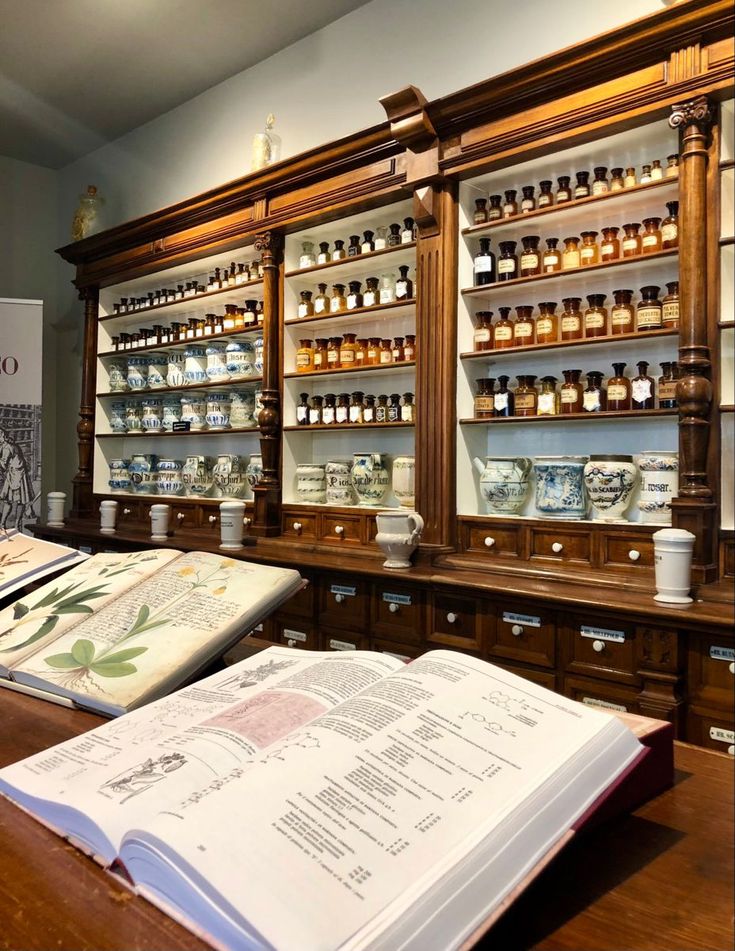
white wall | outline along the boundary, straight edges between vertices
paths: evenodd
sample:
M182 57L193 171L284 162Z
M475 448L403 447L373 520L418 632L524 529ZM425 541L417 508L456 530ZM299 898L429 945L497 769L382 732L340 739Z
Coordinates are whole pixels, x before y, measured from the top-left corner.
M249 170L251 141L269 112L275 112L284 158L385 120L379 97L413 83L431 100L662 8L661 0L559 0L553 5L536 0L510 6L503 0L376 0L366 5L266 60L61 170L59 212L61 224L59 242L64 242L79 192L88 184L95 184L106 199L105 226L139 216L245 174ZM76 464L72 440L77 417L71 401L59 400L59 429L70 437L59 442L59 485L74 474ZM64 311L78 307L71 289L63 299ZM192 24L193 49L181 55L196 55L196 24ZM68 370L76 369L77 353Z

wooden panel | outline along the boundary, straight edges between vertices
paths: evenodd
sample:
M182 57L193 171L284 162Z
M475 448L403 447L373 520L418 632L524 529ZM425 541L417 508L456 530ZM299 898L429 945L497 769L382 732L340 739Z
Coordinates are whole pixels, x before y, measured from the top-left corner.
M704 706L731 713L735 707L735 649L732 639L705 634L701 636L690 634L688 641L688 674L690 703Z
M735 755L735 722L732 717L726 718L720 718L714 715L690 713L687 719L687 741L691 743L731 755Z
M591 563L591 534L588 528L572 529L566 527L557 529L531 526L530 531L530 547L531 559L538 558L548 559L560 562L574 562ZM562 545L561 551L554 551L554 545Z
M295 648L307 650L315 650L319 648L319 636L315 627L302 619L294 618L284 618L279 615L271 619L266 628L269 638L276 643Z
M602 683L596 680L579 677L565 676L563 691L566 696L590 706L597 706L611 710L621 709L627 712L638 713L638 692L633 688L611 683Z
M282 192L269 198L267 214L273 216L298 206L298 214L306 213L312 206L320 206L372 192L383 183L387 183L396 171L396 158L390 158L369 165L354 169L332 177L322 179L303 187Z
M590 617L565 619L561 628L561 634L564 639L568 671L617 680L622 683L637 683L636 670L636 640L633 626L617 617L601 615L590 609Z
M282 511L282 534L286 536L293 537L309 538L314 539L317 535L317 526L318 518L316 513L312 513L284 508Z
M387 640L371 637L370 640L370 649L381 653L385 653L398 658L409 660L420 656L423 652L423 648L416 644L397 641Z
M627 533L618 531L614 533L603 530L600 534L601 563L605 568L616 568L633 570L638 569L652 569L654 565L654 546L651 538L633 532Z
M338 630L362 631L366 628L369 612L369 586L367 582L359 580L353 575L349 575L338 581L324 578L320 581L318 593L319 616L319 625L330 625Z
M479 553L490 559L519 557L522 551L523 526L519 524L499 525L468 521L463 523L463 546L465 550Z
M538 605L503 598L497 606L494 632L489 633L488 650L490 657L525 662L551 668L555 667L556 643L556 620L553 613L539 609Z
M320 514L318 528L319 540L327 543L345 546L362 545L364 538L364 518L359 515L335 514Z
M430 608L430 617L427 640L440 645L468 650L473 652L482 650L480 606L477 599L436 592L433 596Z
M299 568L300 575L309 582L305 587L292 597L279 609L278 616L284 616L301 618L311 620L314 616L316 600L316 586L313 578L300 567Z
M408 642L414 645L420 643L424 627L425 607L425 597L422 589L388 582L374 585L370 628L372 634L393 641Z
M319 633L319 649L327 651L332 650L340 651L355 650L367 650L370 646L369 639L367 635L339 629L334 629L322 627Z
M526 679L547 689L557 691L557 675L550 671L524 667L511 664L493 659L493 663L498 667L508 671L522 678Z
M254 222L254 213L252 204L237 211L210 221L203 225L185 229L164 237L158 245L161 252L168 256L173 253L185 252L193 248L198 248L204 244L215 244L226 240L246 230Z

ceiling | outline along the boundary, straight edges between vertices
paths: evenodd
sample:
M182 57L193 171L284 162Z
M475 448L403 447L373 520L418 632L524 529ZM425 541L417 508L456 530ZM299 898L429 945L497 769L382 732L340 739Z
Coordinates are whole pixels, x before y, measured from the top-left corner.
M57 169L186 101L363 5L366 0L91 0L0 0L0 155Z

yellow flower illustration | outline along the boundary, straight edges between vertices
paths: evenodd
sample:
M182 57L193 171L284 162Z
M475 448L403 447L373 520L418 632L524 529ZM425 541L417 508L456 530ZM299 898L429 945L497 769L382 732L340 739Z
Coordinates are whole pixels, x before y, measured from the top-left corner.
M196 573L196 569L191 566L187 566L178 570L178 574L183 577L189 576Z
M220 568L225 569L234 567L237 563L231 559L225 559L220 563Z
M220 586L212 591L212 594L218 596L223 594L227 591L226 586Z

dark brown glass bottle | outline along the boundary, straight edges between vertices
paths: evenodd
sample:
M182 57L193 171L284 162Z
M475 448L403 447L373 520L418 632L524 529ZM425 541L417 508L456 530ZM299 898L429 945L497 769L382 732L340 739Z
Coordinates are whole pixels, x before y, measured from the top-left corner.
M518 384L515 390L515 415L521 417L536 416L538 407L538 392L535 386L536 375L517 375L517 382Z
M631 380L631 408L635 410L647 410L655 408L655 383L652 377L648 376L648 362L644 361L637 362L638 375Z
M540 344L553 343L558 340L558 317L555 312L557 306L556 302L540 302L538 306L539 308L539 314L536 320L536 342Z
M524 277L537 275L541 273L541 254L538 247L540 239L540 236L526 236L521 238L523 250L520 257L520 274Z
M516 313L517 315L514 327L514 346L521 346L530 345L535 342L534 323L532 316L533 311L533 307L528 305L516 306Z
M626 363L613 363L614 375L609 378L607 382L607 407L609 411L625 411L631 409L631 382L624 374Z
M661 362L662 375L658 379L658 396L659 408L664 409L673 409L677 408L676 390L677 378L675 370L676 362Z
M487 221L492 221L502 219L503 215L502 200L502 195L489 195L488 217Z
M477 198L475 201L475 209L473 213L473 224L478 225L488 222L487 199L483 198Z
M577 183L574 190L574 199L588 198L591 192L589 182L589 171L581 171L576 173L576 177Z
M676 248L679 242L678 229L678 213L679 201L671 201L666 203L666 207L668 211L668 216L664 218L661 224L661 245L662 249Z
M518 204L516 198L517 194L516 190L511 189L505 191L504 195L503 212L503 218L513 217L519 213Z
M507 349L514 347L514 325L510 317L511 307L499 307L499 312L500 318L493 327L493 339L494 349Z
M494 395L494 415L501 417L513 416L515 413L514 395L512 391L508 389L508 384L510 377L506 375L500 375L498 378L499 388Z
M570 201L572 197L572 193L570 187L570 176L561 176L557 178L558 185L556 199L557 204L558 204Z
M535 187L531 185L522 187L521 214L528 214L536 209L535 191Z
M500 253L497 263L497 281L502 282L513 280L518 277L518 258L515 252L517 241L504 241L499 243Z
M580 310L581 298L567 298L562 301L564 311L561 317L561 339L565 341L570 340L579 340L583 338L583 316Z
M607 295L601 294L586 295L589 306L584 315L584 339L606 336L608 332L608 315L604 303Z
M475 380L476 390L476 394L474 398L474 418L486 418L494 416L494 406L495 378L479 378Z
M479 238L480 247L474 259L473 269L474 273L474 286L482 286L495 283L496 279L496 264L495 255L490 248L490 238Z
M563 370L564 382L561 387L560 394L560 415L582 413L583 396L584 387L580 381L582 371L578 369L572 370Z
M602 381L604 374L598 371L587 371L586 375L587 381L587 386L583 392L582 407L582 412L601 412L607 410L607 396L603 386Z
M552 190L552 180L544 180L539 183L540 192L537 201L537 206L539 209L550 206L554 204L554 198Z
M635 309L631 302L632 300L633 291L628 289L618 289L613 292L615 303L611 310L611 335L629 334L635 332Z

